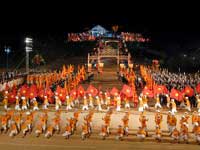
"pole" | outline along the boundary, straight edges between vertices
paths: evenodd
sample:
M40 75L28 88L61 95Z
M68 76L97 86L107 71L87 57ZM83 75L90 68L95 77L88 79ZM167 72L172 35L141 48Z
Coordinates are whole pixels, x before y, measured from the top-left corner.
M26 73L29 74L29 53L26 49Z
M29 74L29 52L33 51L32 50L32 45L33 41L32 43L32 38L26 38L25 40L26 46L25 51L26 49L26 73Z
M8 51L7 53L6 64L6 69L8 73Z
M89 69L90 57L90 53L88 53L88 64L87 62L88 71L89 73Z

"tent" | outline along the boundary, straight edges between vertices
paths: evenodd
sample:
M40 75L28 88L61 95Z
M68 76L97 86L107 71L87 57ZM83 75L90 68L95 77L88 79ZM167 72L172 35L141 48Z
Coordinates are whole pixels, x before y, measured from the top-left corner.
M103 27L99 25L94 26L91 30L88 31L92 34L92 35L96 37L106 34L108 31Z

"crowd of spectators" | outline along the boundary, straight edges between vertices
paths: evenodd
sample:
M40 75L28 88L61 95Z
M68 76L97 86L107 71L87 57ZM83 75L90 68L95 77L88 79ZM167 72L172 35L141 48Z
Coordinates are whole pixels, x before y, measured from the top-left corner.
M143 34L136 33L124 32L120 32L122 33L118 36L115 37L123 40L126 42L130 41L131 42L149 42L149 39L147 38L145 38L141 35ZM68 41L76 42L83 41L93 41L97 39L97 37L88 32L83 32L81 33L68 33Z
M68 39L69 43L70 41L74 42L85 41L92 41L96 40L96 37L91 34L88 32L85 32L81 33L68 33Z
M181 90L186 86L188 85L194 89L200 81L200 73L199 71L195 73L191 74L192 73L174 73L170 72L166 69L160 69L158 70L149 70L154 80L157 84L166 85L166 86L168 89L172 89L173 87L179 90Z
M0 83L4 83L4 82L18 77L22 75L22 73L15 71L7 71L9 72L4 72L0 73Z
M127 41L136 42L134 41L139 42L147 42L150 40L148 38L144 38L141 34L137 33L122 32L121 33L121 37L124 41L129 42Z

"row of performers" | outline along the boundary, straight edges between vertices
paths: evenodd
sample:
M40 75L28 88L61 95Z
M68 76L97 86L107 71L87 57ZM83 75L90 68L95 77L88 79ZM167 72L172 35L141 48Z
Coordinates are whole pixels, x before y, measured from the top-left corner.
M12 137L18 135L21 131L24 138L28 132L32 133L33 130L38 138L42 133L47 138L52 137L55 132L60 133L63 129L61 128L61 124L66 124L64 131L62 135L67 138L74 134L77 128L77 123L81 124L81 138L84 140L92 134L93 128L93 119L94 111L90 110L88 114L84 116L83 122L80 122L80 115L81 111L78 110L73 113L73 117L66 117L65 121L61 119L61 111L56 111L53 118L50 120L48 111L44 111L43 113L38 113L35 111L22 112L10 110L4 114L0 116L1 122L1 132L5 133L9 131L9 136ZM173 112L169 111L166 122L163 122L163 114L157 111L154 118L155 126L154 134L151 136L160 142L163 139L162 134L163 136L163 128L162 124L167 123L169 136L171 136L172 142L179 142L182 140L188 143L190 138L189 133L193 134L195 141L200 144L200 113L194 112L193 113L190 121L190 116L186 111L178 122L176 116ZM121 122L117 129L116 139L121 141L124 137L129 135L130 116L131 116L130 112L126 112L122 119L121 117ZM111 133L110 127L111 125L113 111L109 110L102 119L104 123L103 123L99 132L102 139L106 139ZM151 135L148 132L148 119L145 113L146 112L142 112L139 117L140 126L136 134L139 139L142 140ZM193 127L191 133L189 130L189 122L191 121ZM179 131L177 127L177 123L180 127Z

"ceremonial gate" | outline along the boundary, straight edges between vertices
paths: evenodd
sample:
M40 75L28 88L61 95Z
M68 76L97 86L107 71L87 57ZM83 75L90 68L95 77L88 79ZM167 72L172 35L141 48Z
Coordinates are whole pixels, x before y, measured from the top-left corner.
M120 63L124 62L122 61L127 61L128 66L131 62L131 56L129 52L126 52L122 49L118 47L120 46L109 46L112 45L114 43L118 45L120 41L118 40L108 40L103 43L105 43L103 49L98 48L96 52L92 54L88 53L88 72L91 72L92 65L94 62L99 66L98 69L100 69L104 64L102 63L102 59L105 58L116 58L117 62L117 66L119 67Z

